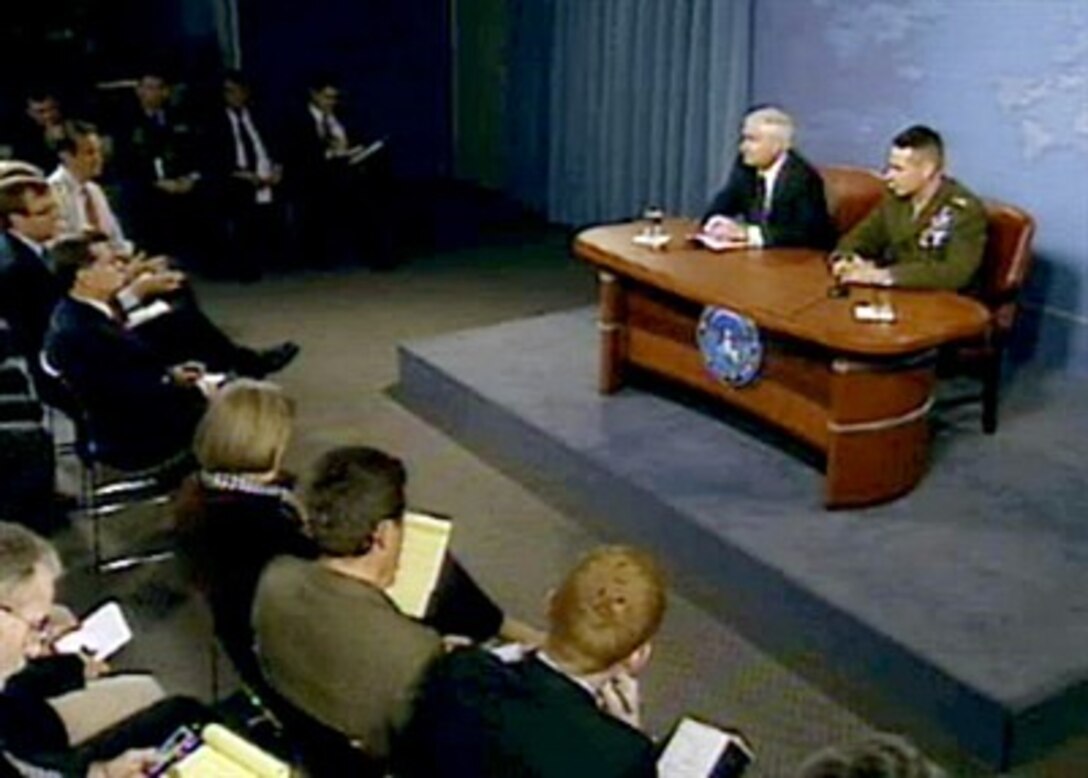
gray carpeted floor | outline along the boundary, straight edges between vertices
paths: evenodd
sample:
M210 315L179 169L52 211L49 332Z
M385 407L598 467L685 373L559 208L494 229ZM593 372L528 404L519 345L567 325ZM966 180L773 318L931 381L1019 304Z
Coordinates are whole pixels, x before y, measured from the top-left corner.
M546 591L579 555L599 541L586 529L399 406L384 391L396 381L396 345L400 342L586 304L595 297L591 273L567 256L564 235L551 234L527 243L509 238L484 249L454 251L418 259L390 274L348 270L271 278L251 286L203 284L200 288L205 307L239 339L259 346L292 337L304 346L302 356L279 379L299 403L299 424L287 465L302 471L321 450L336 444L355 441L380 446L404 458L409 465L411 502L456 516L454 548L507 610L539 623ZM799 758L819 746L869 731L864 693L834 700L693 604L674 595L644 691L649 730L661 734L681 711L729 711L724 722L744 729L759 751L751 776L788 776ZM57 538L71 570L65 592L70 601L83 606L112 595L131 605L138 637L117 661L123 666L152 668L171 690L209 696L208 629L201 607L181 587L172 563L103 578L85 572L87 526L81 521ZM1077 741L1014 774L1026 776L1078 776L1088 774L1088 742ZM108 539L128 543L151 532L146 516L115 519ZM954 775L986 775L954 752L938 754Z

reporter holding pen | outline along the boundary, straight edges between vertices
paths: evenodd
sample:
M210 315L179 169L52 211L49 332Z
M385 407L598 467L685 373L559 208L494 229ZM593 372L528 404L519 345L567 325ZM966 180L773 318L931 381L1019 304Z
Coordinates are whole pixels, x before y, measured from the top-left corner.
M657 775L653 742L640 729L640 708L637 677L652 657L651 642L660 625L667 604L662 571L648 555L627 546L605 546L590 553L568 575L550 598L548 635L540 649L505 659L482 649L456 651L437 661L424 683L404 739L398 776L438 778L470 775L485 778L529 774L543 778L591 775L597 778L637 778Z
M97 677L106 669L103 664L75 655L56 655L51 651L53 630L64 628L55 621L55 586L62 567L50 543L21 526L0 522L0 778L29 774L107 778L127 778L144 774L154 751L130 750L136 747L155 747L180 725L208 720L207 711L197 702L179 698L163 699L163 691L152 678L144 676ZM34 773L30 767L54 772Z

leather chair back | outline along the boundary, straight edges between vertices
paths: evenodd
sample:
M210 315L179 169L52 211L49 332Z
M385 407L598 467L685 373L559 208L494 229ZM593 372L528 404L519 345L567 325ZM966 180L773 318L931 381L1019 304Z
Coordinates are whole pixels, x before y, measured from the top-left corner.
M1035 230L1035 220L1026 212L1016 207L992 200L984 200L988 224L985 253L978 281L978 297L993 313L993 326L1000 333L1008 333L1014 323L1018 294L1026 282L1032 263L1031 245Z
M864 218L879 202L885 191L883 179L877 172L865 168L842 166L828 166L818 169L824 181L825 193L830 215L837 232L840 236L846 233Z

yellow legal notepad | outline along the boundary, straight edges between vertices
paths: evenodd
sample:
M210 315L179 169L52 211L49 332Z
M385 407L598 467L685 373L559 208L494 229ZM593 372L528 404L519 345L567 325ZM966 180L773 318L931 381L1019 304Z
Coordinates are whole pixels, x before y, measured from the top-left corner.
M292 774L289 766L220 725L210 724L201 731L202 746L168 770L167 775L173 778L287 778Z
M425 615L432 594L437 583L448 548L453 524L448 518L416 511L406 511L404 517L404 534L400 562L394 585L386 592L403 613L416 618L421 618Z

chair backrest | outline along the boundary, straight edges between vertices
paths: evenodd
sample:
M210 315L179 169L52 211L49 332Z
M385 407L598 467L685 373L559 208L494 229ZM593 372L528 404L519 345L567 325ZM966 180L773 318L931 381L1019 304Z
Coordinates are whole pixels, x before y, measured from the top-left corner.
M877 172L864 168L841 166L827 166L818 168L824 183L825 193L830 216L838 234L842 235L846 233L866 216L879 202L885 191L885 186L882 178Z
M30 372L38 397L43 403L64 413L71 421L76 428L77 439L89 437L86 412L78 397L61 372L53 363L45 350L38 353L38 362ZM81 444L77 442L77 450ZM88 443L87 439L82 443Z
M1015 314L1016 299L1027 279L1032 263L1031 245L1035 230L1035 221L1028 213L1014 206L992 200L984 200L987 217L987 239L982 266L979 273L977 297L994 312L994 323L997 328L1007 330L1011 328Z

